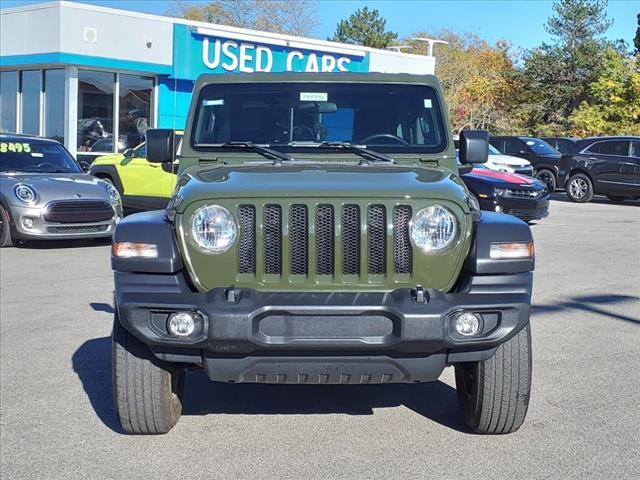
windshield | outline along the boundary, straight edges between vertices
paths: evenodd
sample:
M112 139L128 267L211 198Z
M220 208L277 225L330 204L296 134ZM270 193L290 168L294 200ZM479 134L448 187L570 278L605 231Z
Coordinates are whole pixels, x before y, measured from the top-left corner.
M14 141L0 141L0 172L10 172L8 171L35 173L80 173L81 169L73 158L61 144L50 142L44 142L36 140L15 138Z
M558 154L559 152L546 142L542 140L533 138L523 138L522 140L526 143L533 152L538 155L553 154Z
M338 83L251 83L247 84L208 85L201 90L191 139L194 149L208 149L227 142L251 142L289 151L323 142L348 142L390 152L417 152L436 153L446 150L447 140L438 98L434 88L422 85Z
M501 152L496 148L490 144L489 145L489 154L492 155L501 155Z

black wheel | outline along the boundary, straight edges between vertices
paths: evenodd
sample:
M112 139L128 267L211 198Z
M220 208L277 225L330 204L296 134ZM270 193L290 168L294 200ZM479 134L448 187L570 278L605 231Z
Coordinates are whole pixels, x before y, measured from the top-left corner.
M541 181L546 185L547 189L550 193L556 189L557 183L556 178L554 174L551 170L545 169L538 170L535 175L535 178Z
M486 361L456 364L455 370L457 393L459 403L465 423L474 433L491 434L505 434L517 431L524 421L527 412L531 387L531 370L532 364L530 327L528 323L519 333L498 347L494 355Z
M116 313L114 320L112 339L112 381L115 410L124 431L133 434L161 434L169 432L180 418L182 409L182 396L184 388L184 371L175 369L157 359L152 353L147 345L141 342L126 330L120 323Z
M13 245L11 234L9 213L0 205L0 247L8 247Z
M566 193L569 199L578 203L585 203L591 201L594 194L593 185L590 179L587 175L580 173L571 176L566 185Z
M611 195L607 195L607 197L611 202L616 203L621 203L628 199L627 197Z

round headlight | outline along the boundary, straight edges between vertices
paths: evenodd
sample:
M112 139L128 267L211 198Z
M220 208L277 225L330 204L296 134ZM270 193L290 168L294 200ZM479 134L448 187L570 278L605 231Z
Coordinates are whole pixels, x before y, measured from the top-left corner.
M108 182L104 182L104 185L110 198L112 201L116 201L120 199L120 196L118 191L115 187L115 186Z
M450 246L456 237L457 231L457 221L455 216L445 207L438 205L433 205L419 211L412 220L410 229L411 237L415 245L422 250L428 253L438 253Z
M197 209L192 216L192 231L193 237L198 246L206 253L218 254L227 251L234 244L237 234L237 225L231 213L225 208L218 205L206 205Z
M14 193L17 199L24 203L31 204L35 202L36 198L36 194L35 190L31 187L27 185L20 184L15 186Z

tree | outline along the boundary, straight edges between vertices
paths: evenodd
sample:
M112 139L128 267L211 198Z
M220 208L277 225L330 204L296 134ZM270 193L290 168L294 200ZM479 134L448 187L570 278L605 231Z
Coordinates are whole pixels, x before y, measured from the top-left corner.
M633 58L626 57L616 50L611 48L606 51L603 67L598 78L591 85L589 89L589 99L581 104L571 117L574 135L582 136L601 135L605 134L616 135L640 135L640 56Z
M635 53L636 55L640 54L640 13L638 13L637 18L637 24L638 24L635 37L634 39Z
M458 34L450 31L443 30L436 32L417 32L411 37L420 37L437 38L448 42L449 46L438 46L435 53L437 59L436 72L443 88L454 132L458 132L463 129L488 129L495 133L512 133L517 126L511 112L511 100L518 88L519 76L514 63L510 45L504 41L499 41L493 46L473 33ZM404 43L413 46L412 53L427 55L426 46L423 42L414 42L407 38Z
M553 6L554 14L547 22L546 29L555 39L553 44L543 44L525 55L523 73L526 84L520 97L521 108L530 132L537 134L566 134L571 127L569 118L582 102L588 99L590 84L598 78L603 62L603 55L609 44L601 38L612 23L606 17L607 0L557 0Z
M315 0L213 0L206 3L194 3L181 0L174 0L169 9L168 14L192 20L228 25L238 27L299 36L310 36L318 24Z
M342 20L337 24L336 31L333 37L327 39L334 41L345 43L356 44L376 48L385 48L391 44L397 37L396 33L386 31L386 20L380 15L377 9L370 10L366 7L359 9L346 20Z

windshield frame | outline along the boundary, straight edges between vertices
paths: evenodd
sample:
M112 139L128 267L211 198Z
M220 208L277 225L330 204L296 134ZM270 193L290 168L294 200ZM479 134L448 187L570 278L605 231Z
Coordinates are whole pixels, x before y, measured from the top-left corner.
M284 81L283 85L302 85L309 88L320 88L324 85L335 86L361 84L361 85L400 86L419 87L425 89L429 89L434 111L434 125L440 141L437 145L400 145L362 144L358 142L347 142L370 150L393 155L441 155L449 150L451 141L451 133L448 128L448 114L445 109L445 104L440 91L436 86L428 83L370 81L364 82L324 81L310 81ZM207 83L200 88L197 99L193 103L189 121L191 128L188 136L190 149L197 153L210 152L223 153L226 148L222 145L229 142L224 141L213 143L196 142L196 135L199 118L203 109L203 101L208 100L207 89L224 86L229 87L237 85L254 85L258 86L272 85L276 82L270 81L257 81L253 82ZM279 143L257 142L250 139L244 139L244 141L296 156L300 154L345 154L354 155L346 149L325 149L317 148L324 142L318 141L294 141L286 143ZM236 142L241 140L232 139Z
M0 163L0 174L6 174L14 172L22 174L41 174L45 175L50 174L79 174L83 173L82 168L76 158L74 158L64 145L58 142L42 138L16 137L0 137L0 142L7 143L17 143L35 145L52 145L62 150L66 156L66 159L75 167L75 171L71 170L65 171L34 171L30 170L4 169L1 161ZM48 163L44 161L40 163Z

